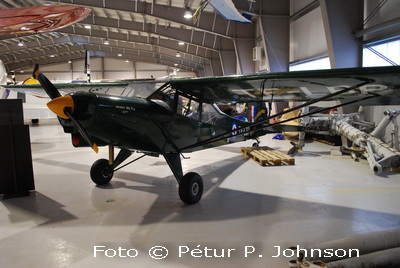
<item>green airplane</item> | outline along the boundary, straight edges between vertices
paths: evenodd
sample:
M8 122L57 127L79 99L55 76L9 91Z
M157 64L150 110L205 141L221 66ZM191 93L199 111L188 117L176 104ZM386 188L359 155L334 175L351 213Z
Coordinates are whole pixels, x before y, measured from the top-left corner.
M248 139L254 139L258 142L257 138L268 133L276 133L284 131L305 131L302 126L284 125L285 121L277 123L270 123L271 119L292 111L307 107L318 102L337 100L339 104L309 113L304 113L287 121L346 105L400 105L400 67L357 68L329 70L261 74L237 76L170 80L145 98L117 96L97 93L96 91L76 92L62 96L57 88L40 72L37 65L34 72L41 85L51 99L47 106L59 116L59 121L66 133L70 133L74 147L90 146L96 153L99 146L109 146L109 159L99 159L91 166L90 175L93 182L99 185L107 184L112 178L115 171L145 156L163 156L171 169L179 185L179 196L185 204L195 204L201 199L203 191L203 183L200 175L193 172L182 174L181 154ZM217 104L228 103L253 103L257 112L275 101L294 101L304 103L285 111L272 115L268 112L260 116L254 116L249 120L237 118L222 112ZM136 151L144 154L125 165L121 164ZM114 152L115 147L121 148L115 157ZM126 82L126 87L133 86Z

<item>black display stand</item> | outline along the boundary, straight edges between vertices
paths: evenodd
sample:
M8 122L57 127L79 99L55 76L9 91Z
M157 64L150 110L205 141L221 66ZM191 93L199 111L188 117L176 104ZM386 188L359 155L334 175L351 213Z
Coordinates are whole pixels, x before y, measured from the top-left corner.
M7 198L28 195L31 190L35 190L34 181L32 161L30 140L29 131L29 126L24 124L23 117L22 100L18 99L11 99L7 100L0 100L0 195L4 194L3 198Z

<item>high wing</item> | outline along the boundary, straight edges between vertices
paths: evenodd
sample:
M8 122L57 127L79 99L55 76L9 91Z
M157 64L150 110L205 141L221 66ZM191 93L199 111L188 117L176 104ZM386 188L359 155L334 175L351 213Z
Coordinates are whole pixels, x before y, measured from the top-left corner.
M337 92L346 88L354 88L345 93L327 98L326 100L338 100L342 102L349 102L370 95L376 96L358 104L361 105L400 105L400 67L396 66L393 67L353 68L341 69L287 72L250 75L207 78L183 79L170 81L170 86L183 94L192 96L207 103L238 102L279 101L311 101Z
M95 82L87 83L66 83L54 84L60 91L62 95L63 95L79 91L102 93L111 95L144 98L148 97L151 93L156 90L158 81L134 80L121 81L96 83ZM13 90L21 93L26 94L32 95L38 97L48 98L47 93L42 89L44 88L40 85L6 85L2 86L8 89Z
M123 90L129 84L125 82L126 83L67 83L55 84L56 88L60 89L62 95L63 95L77 91L91 91L96 90L94 91L102 90L100 91L109 90L115 90L113 91ZM5 88L19 92L25 94L29 94L34 96L39 97L47 98L48 96L39 83L38 85L4 85Z

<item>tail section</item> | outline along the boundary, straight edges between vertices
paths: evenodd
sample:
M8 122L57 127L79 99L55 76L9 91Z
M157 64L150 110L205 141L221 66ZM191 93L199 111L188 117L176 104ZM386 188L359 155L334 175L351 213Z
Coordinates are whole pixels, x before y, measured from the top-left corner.
M10 91L1 86L3 85L7 85L7 73L6 68L2 61L0 59L0 99L7 99L9 95Z
M36 64L31 77L26 79L27 80L24 80L22 84L25 85L36 85L40 84L38 80L37 79L36 74L35 74L38 69L38 64L37 66Z
M0 85L7 85L7 73L6 68L3 62L0 59Z

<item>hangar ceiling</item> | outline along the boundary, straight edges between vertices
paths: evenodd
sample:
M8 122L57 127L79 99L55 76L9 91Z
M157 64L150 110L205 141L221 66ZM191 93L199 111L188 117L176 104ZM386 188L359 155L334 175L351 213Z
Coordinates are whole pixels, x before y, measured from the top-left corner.
M144 1L130 0L0 0L0 8L5 9L52 4L73 4L92 8L92 13L85 19L73 25L49 33L0 35L0 58L5 64L8 71L31 67L36 63L43 65L84 58L85 50L89 50L92 56L130 59L134 61L157 63L197 73L201 76L205 74L218 75L225 74L221 65L221 54L234 51L237 55L239 41L248 40L254 45L255 35L255 25L247 25L226 20L210 7L206 8L197 22L182 16L188 7L194 12L202 0L148 0ZM237 8L255 14L259 13L254 0L234 0ZM18 46L19 42L23 42L23 46ZM110 44L103 44L107 40ZM183 40L183 44L178 43Z

